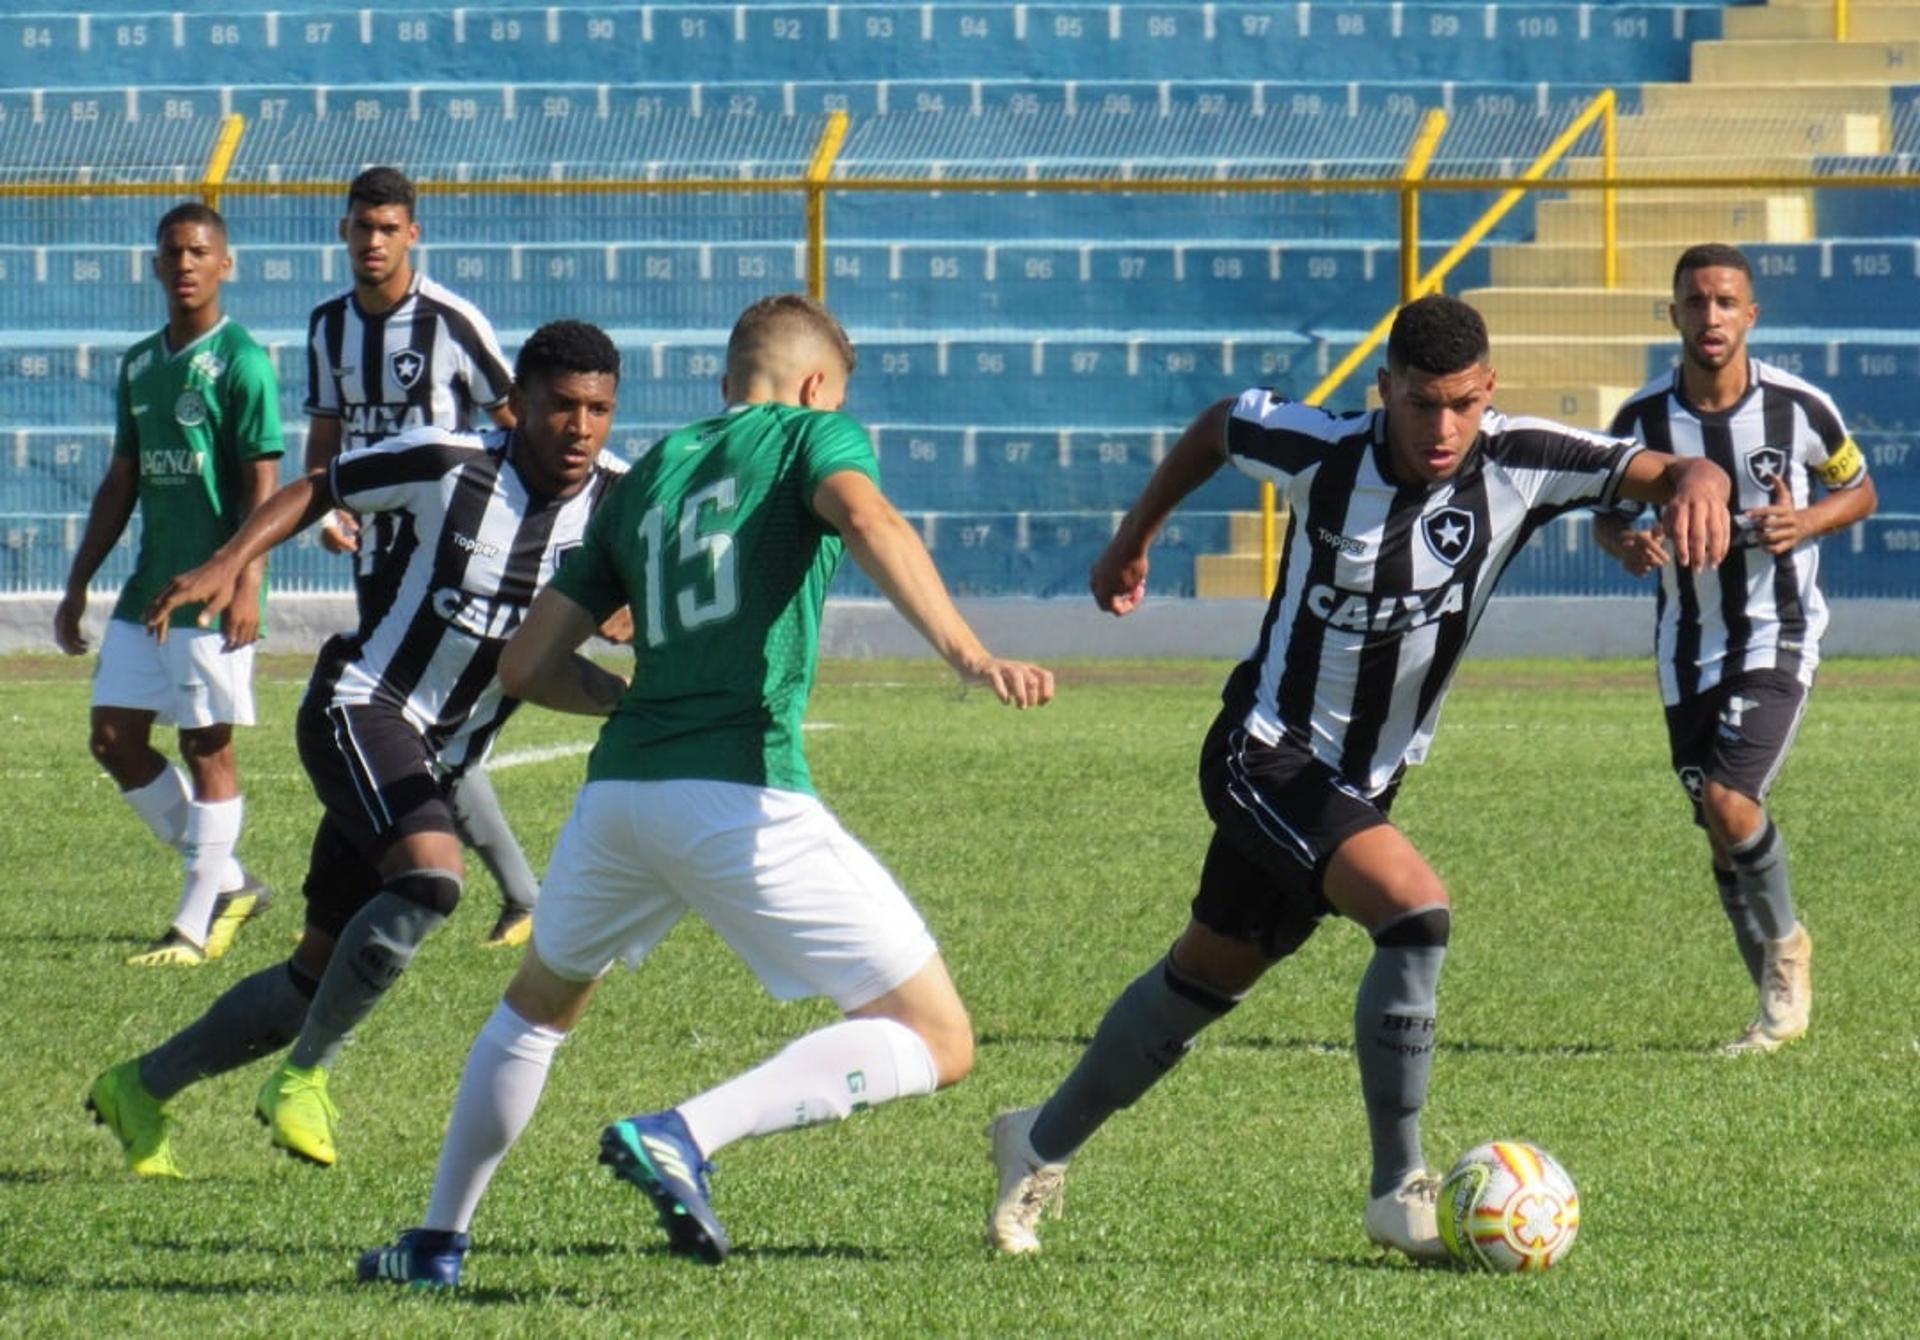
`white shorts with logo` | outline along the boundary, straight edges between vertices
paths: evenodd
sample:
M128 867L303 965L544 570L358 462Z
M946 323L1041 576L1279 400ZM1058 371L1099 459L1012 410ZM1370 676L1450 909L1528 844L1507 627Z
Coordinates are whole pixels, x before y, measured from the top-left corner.
M141 624L110 618L102 640L93 682L92 705L154 712L159 722L190 730L218 724L252 726L256 718L251 683L254 653L252 645L235 651L222 650L224 634L217 630L172 627L164 645L155 641Z
M599 780L585 785L559 839L534 915L533 942L542 961L562 978L583 982L599 977L621 958L636 967L689 909L708 922L779 999L825 996L846 1011L899 987L929 962L938 950L917 910L890 874L814 796L735 783L689 779L660 781Z

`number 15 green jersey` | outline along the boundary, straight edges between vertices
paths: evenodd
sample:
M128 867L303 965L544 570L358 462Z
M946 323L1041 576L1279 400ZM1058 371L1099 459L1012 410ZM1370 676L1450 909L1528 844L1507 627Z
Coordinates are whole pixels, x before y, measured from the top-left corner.
M877 459L864 428L845 415L767 403L736 407L667 435L644 454L594 517L581 548L568 556L551 585L601 620L626 604L634 617L635 674L631 685L604 728L589 763L589 780L698 778L813 792L800 732L814 677L824 597L845 548L840 538L810 507L814 494L828 475L850 469L878 480Z

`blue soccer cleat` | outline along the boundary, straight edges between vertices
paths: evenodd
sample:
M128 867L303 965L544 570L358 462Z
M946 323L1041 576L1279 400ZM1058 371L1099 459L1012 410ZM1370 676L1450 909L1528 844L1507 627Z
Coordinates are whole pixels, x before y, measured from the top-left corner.
M702 1158L681 1116L674 1110L635 1116L613 1123L602 1131L600 1161L650 1198L669 1239L669 1251L718 1265L730 1251L728 1236L712 1210L706 1176L713 1166Z
M363 1253L356 1267L360 1283L387 1282L425 1288L451 1288L459 1286L463 1259L471 1241L468 1234L418 1228L404 1231L392 1244Z

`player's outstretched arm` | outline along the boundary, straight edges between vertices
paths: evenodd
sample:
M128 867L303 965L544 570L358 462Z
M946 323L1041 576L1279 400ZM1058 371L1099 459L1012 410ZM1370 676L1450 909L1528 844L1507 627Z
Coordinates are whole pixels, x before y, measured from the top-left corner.
M1636 528L1626 517L1614 512L1601 512L1593 518L1593 528L1595 539L1602 549L1617 561L1633 576L1643 576L1664 566L1670 556L1664 543L1666 533L1657 521L1649 528Z
M1148 549L1172 512L1188 495L1212 478L1227 460L1227 424L1233 400L1219 400L1198 415L1159 464L1137 500L1122 519L1111 540L1090 570L1090 587L1098 606L1118 616L1129 614L1144 601L1149 564Z
M1672 542L1671 554L1681 567L1698 570L1717 566L1725 557L1730 545L1732 484L1724 469L1702 458L1682 458L1645 449L1630 459L1620 490L1626 497L1662 505L1661 526Z
M576 648L596 631L596 621L585 608L557 590L545 589L536 598L525 619L508 641L498 663L498 675L507 694L558 711L591 716L609 716L627 687L629 681L577 654Z
M326 471L341 451L343 436L342 422L336 415L315 413L310 415L303 465L307 472ZM359 525L352 513L342 509L336 509L327 518L321 530L321 541L324 548L333 553L352 553L356 550Z
M813 510L840 534L854 560L916 630L962 678L990 687L1001 702L1023 709L1046 704L1054 694L1053 673L1037 665L996 657L985 648L954 604L920 537L865 474L850 469L828 475L812 498Z
M248 566L322 516L333 505L330 489L324 471L310 473L278 490L253 512L241 529L203 564L174 578L150 603L143 619L156 640L164 641L170 615L182 605L201 603L206 605L196 622L210 628L234 600L237 587Z
M54 614L55 643L68 655L83 655L90 647L82 629L87 602L87 586L126 528L138 500L138 458L133 455L114 454L91 502L87 521L69 570L65 592Z

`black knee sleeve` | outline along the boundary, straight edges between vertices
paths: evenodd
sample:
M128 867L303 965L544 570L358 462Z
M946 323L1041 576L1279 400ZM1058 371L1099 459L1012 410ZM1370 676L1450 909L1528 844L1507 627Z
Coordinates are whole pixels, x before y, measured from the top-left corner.
M309 973L294 961L289 960L285 966L289 981L295 990L310 1003L315 995L319 985L319 978Z
M1448 944L1450 933L1450 909L1446 907L1434 907L1410 914L1389 922L1371 937L1378 947L1443 947Z
M436 869L420 869L406 872L387 880L383 886L383 891L424 907L443 917L450 916L457 906L462 892L461 879L448 871Z

